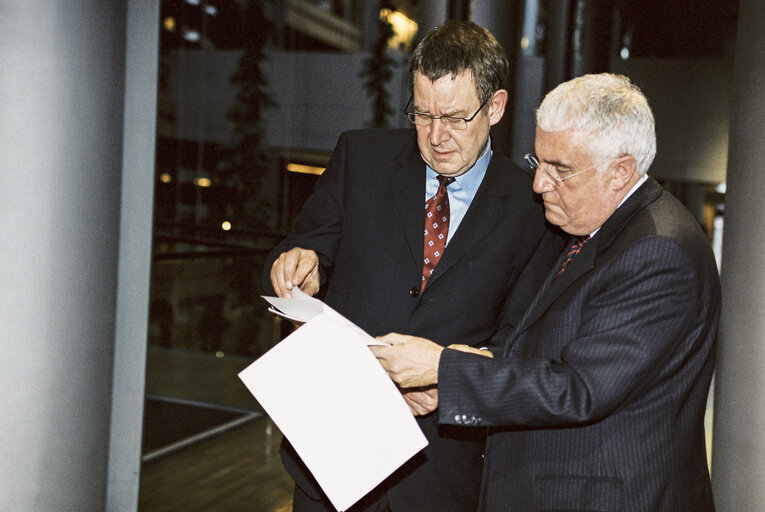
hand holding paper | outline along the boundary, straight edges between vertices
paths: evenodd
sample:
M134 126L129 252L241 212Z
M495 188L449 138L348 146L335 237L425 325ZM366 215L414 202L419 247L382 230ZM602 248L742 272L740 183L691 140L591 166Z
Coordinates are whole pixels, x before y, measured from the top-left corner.
M264 297L279 314L305 323L238 375L294 448L337 510L346 510L428 444L395 384L390 380L366 345L381 343L322 302L307 295L294 288L293 299Z
M271 269L270 277L272 285L278 297L291 297L294 290L299 288L311 296L315 295L320 287L319 262L317 253L312 250L295 247L279 255L274 262Z
M444 347L426 339L412 336L391 333L378 339L390 347L372 347L371 349L390 377L402 388L410 388L431 386L438 383L438 367L441 353Z

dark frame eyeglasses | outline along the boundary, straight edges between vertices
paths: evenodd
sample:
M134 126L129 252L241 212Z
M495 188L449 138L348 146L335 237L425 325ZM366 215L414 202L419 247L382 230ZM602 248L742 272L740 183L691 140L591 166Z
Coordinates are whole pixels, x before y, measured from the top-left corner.
M417 126L428 126L432 124L434 120L440 120L445 128L456 130L466 130L467 124L475 118L488 102L491 96L482 102L480 106L473 115L467 118L463 118L450 116L433 116L429 114L412 112L407 112L414 96L410 96L405 108L404 113L411 123Z

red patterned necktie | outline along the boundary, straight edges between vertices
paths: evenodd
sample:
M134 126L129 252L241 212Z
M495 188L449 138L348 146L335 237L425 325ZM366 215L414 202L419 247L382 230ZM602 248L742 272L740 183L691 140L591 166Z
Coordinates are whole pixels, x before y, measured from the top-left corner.
M585 236L575 238L569 248L566 258L563 262L555 277L557 277L564 272L567 266L572 260L581 250L585 243L590 239L590 234Z
M435 195L425 202L424 254L421 290L425 287L427 281L432 274L440 258L443 254L448 233L450 212L447 186L455 180L453 177L447 177L438 175L439 186Z

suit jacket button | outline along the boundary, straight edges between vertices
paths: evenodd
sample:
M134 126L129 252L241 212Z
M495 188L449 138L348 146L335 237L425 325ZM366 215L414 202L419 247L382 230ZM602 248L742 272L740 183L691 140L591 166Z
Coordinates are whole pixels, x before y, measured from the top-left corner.
M417 297L419 294L419 289L416 287L412 287L409 291L410 296L413 297Z

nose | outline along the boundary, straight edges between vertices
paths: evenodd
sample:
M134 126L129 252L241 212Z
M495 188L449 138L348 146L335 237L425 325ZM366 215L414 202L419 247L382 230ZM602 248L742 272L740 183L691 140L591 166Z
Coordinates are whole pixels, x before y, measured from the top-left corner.
M533 183L533 189L537 194L541 194L552 191L556 188L556 183L554 179L546 172L544 172L540 165L535 171Z
M430 142L433 146L437 146L449 139L449 135L448 130L444 126L440 119L435 119L431 122L430 129L429 138Z

